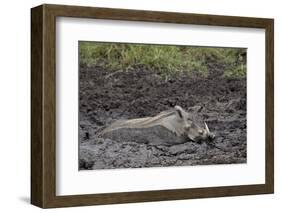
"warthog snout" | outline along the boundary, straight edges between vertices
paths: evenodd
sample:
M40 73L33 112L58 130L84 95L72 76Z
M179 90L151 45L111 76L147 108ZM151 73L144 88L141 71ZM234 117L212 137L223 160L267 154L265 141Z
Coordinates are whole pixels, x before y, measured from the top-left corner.
M205 129L207 132L208 139L211 141L213 141L215 137L215 134L210 132L210 131L207 124L205 123L207 122L204 122L205 126Z

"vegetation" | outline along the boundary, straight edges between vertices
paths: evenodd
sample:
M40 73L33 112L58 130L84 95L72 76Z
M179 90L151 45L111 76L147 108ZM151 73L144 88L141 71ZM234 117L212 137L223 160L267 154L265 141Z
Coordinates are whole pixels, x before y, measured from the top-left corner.
M150 69L156 70L165 76L169 76L181 72L198 72L208 77L210 65L215 65L221 67L223 67L225 76L230 77L246 77L246 49L240 48L221 48L199 47L176 46L168 45L150 45L132 44L110 43L84 42L80 42L79 47L80 65L89 67L94 66L102 66L112 71L121 70L125 71L140 65L145 66Z

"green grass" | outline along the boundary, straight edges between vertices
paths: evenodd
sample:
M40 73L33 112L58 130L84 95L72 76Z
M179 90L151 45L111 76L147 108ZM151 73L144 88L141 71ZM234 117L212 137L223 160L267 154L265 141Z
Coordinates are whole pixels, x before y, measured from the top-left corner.
M79 51L80 65L89 67L94 66L102 66L107 69L113 71L122 70L126 71L139 65L145 66L149 69L155 70L167 77L182 72L198 72L207 77L209 73L209 65L214 64L225 67L224 74L228 77L245 77L246 73L246 63L244 55L245 55L246 51L245 49L231 48L219 48L197 47L176 46L164 45L152 45L130 44L108 43L86 42L79 42Z

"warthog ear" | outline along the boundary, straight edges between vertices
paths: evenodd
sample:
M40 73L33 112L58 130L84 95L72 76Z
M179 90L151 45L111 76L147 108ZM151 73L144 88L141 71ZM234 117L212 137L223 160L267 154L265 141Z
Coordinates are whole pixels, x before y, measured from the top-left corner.
M180 106L175 106L174 109L176 110L176 114L177 114L179 118L183 119L183 115L184 111Z

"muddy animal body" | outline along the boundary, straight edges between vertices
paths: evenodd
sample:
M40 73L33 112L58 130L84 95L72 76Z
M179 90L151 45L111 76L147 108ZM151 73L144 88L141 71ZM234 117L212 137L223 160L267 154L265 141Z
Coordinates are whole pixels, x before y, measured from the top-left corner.
M109 138L118 141L130 141L146 143L155 144L174 144L183 143L189 141L196 141L194 142L210 140L214 139L214 134L210 132L208 127L205 123L205 128L202 128L197 125L195 121L192 120L192 116L180 107L180 106L176 106L170 110L164 111L155 116L151 117L139 118L135 119L123 120L119 120L113 123L102 131L99 135L104 138Z

